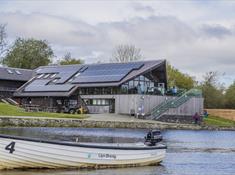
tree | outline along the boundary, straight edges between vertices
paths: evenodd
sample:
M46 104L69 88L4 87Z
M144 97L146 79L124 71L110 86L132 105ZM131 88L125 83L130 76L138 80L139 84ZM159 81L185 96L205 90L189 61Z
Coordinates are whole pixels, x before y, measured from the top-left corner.
M7 49L6 48L7 44L6 37L7 39L6 29L6 25L4 24L0 24L0 59L6 51Z
M231 109L235 109L235 80L232 85L230 85L226 91L225 96L225 107Z
M17 38L12 47L9 50L4 58L3 57L2 63L10 67L24 68L29 69L34 69L40 66L48 65L51 61L52 57L54 56L53 51L47 42L48 41L43 40L29 39Z
M78 64L82 64L85 62L83 60L74 58L71 57L71 53L67 52L69 53L66 53L60 62L60 65L65 65Z
M219 84L218 79L218 72L208 72L204 77L204 79L200 87L201 87L204 99L204 104L205 108L223 108L224 106L224 96L223 94L224 90L223 86Z
M128 62L132 61L139 60L142 58L141 51L138 47L137 49L134 45L119 45L117 46L116 46L114 50L112 56L112 60L110 61L115 62Z
M187 74L185 74L181 72L177 69L172 66L168 63L167 66L167 72L168 82L168 86L171 87L175 86L179 88L186 89L188 90L194 87L196 83L195 82L194 78L190 76Z

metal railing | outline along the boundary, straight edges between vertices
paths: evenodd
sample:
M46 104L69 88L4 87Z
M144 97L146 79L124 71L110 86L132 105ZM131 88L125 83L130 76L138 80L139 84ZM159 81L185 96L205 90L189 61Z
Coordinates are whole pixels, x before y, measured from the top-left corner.
M0 87L0 91L8 91L13 92L17 90L17 88L4 87Z
M164 113L171 108L177 108L186 102L193 97L202 97L202 91L198 89L190 89L189 91L185 92L185 91L178 95L176 98L172 99L171 98L166 100L159 105L154 108L151 113L151 119L158 119Z

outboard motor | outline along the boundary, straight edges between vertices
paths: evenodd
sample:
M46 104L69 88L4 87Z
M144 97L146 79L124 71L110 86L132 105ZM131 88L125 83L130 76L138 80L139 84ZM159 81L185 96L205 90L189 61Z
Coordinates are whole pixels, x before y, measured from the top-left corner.
M163 137L162 136L160 130L150 130L147 134L147 136L145 138L145 144L149 146L154 146L157 144L155 143L161 142Z

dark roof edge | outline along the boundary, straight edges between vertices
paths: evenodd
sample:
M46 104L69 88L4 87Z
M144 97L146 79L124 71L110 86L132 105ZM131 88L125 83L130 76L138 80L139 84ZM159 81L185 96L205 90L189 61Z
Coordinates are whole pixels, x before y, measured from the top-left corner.
M139 73L135 75L130 78L129 78L126 80L122 82L122 81L117 84L120 85L124 83L129 81L138 76L146 73L152 70L156 69L164 64L166 64L166 60L162 60L162 62L152 67L151 68ZM125 78L126 77L122 78L125 79ZM159 59L158 61L160 61Z
M45 68L46 66L46 68L61 67L67 67L79 65L87 66L92 65L96 65L111 64L122 64L133 63L131 62L135 63L142 62L146 62L161 61L167 61L164 59L160 59L154 60L156 59L153 59L149 60L140 60L128 62L117 62L101 63L97 63L83 64L79 64L63 65L52 65L44 66L40 66L37 68L33 70L36 70L41 68Z

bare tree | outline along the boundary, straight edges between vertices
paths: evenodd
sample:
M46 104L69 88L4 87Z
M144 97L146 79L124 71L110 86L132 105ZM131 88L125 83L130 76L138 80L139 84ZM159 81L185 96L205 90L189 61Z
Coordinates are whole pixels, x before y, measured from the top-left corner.
M81 59L77 59L72 57L70 52L67 52L62 59L61 61L60 59L60 65L65 65L78 64L82 64L85 62Z
M128 62L132 61L139 60L142 58L141 51L141 49L137 48L133 45L119 45L117 46L116 46L113 52L111 61L114 62Z
M6 37L7 39L6 28L6 24L0 24L0 59L7 50L6 48L7 44Z
M209 84L210 85L217 86L218 84L218 78L219 74L218 71L211 71L209 72L205 72L207 73L203 76L204 80L204 84Z

